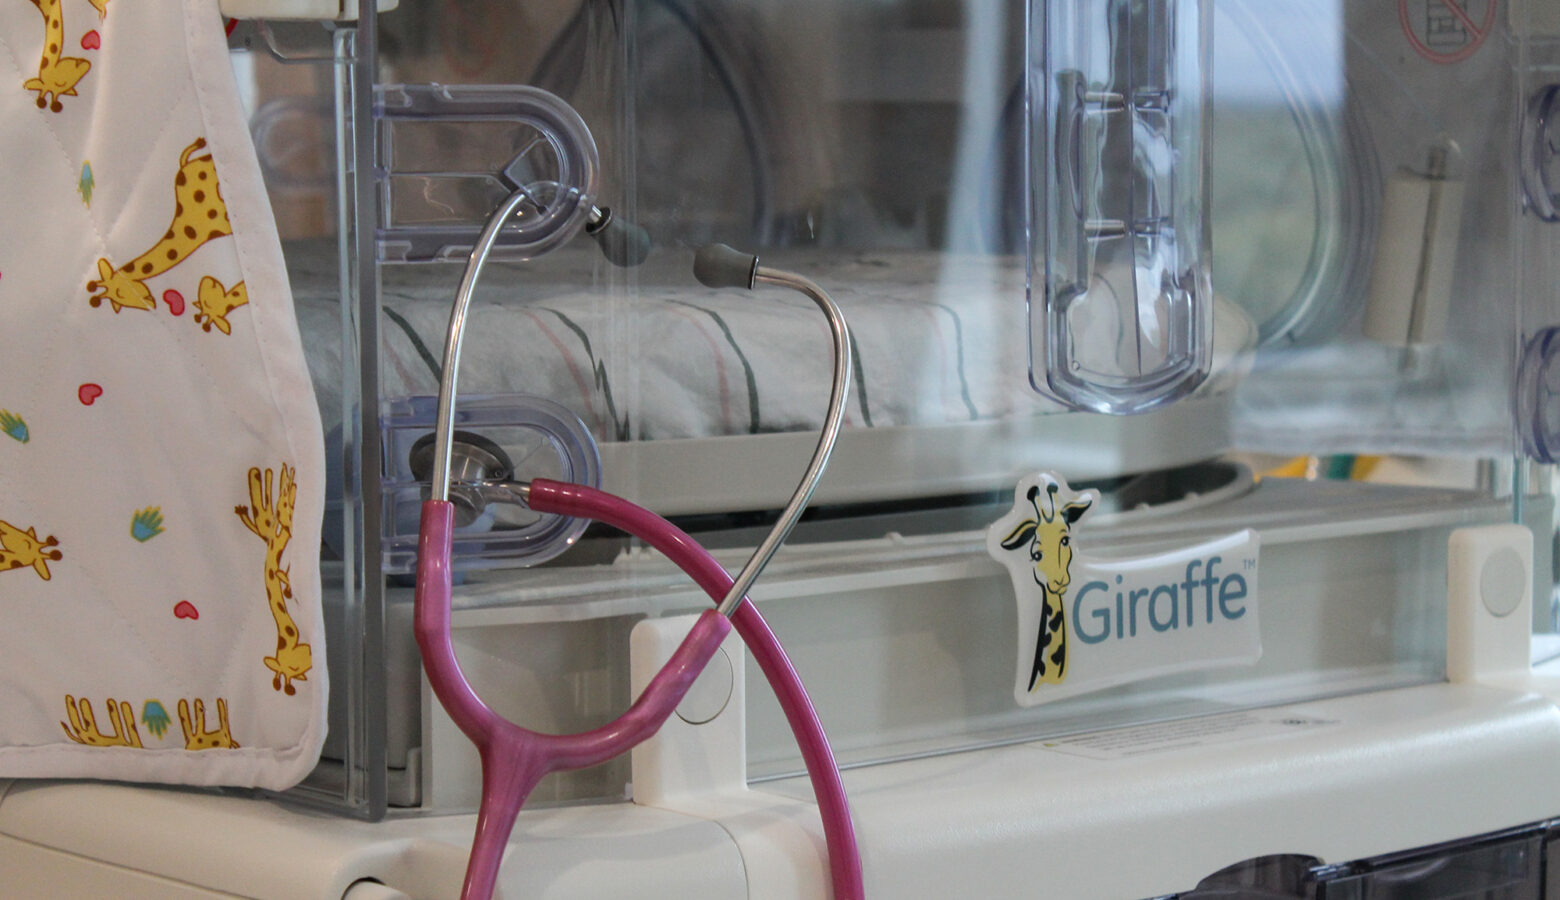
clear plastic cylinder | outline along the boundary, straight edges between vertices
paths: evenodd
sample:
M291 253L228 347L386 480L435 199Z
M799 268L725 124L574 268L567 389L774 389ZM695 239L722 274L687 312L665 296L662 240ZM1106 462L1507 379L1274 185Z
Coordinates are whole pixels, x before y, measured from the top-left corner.
M1212 300L1207 202L1211 52L1210 17L1205 0L1031 0L1027 84L1029 135L1029 280L1032 381L1037 390L1074 408L1118 415L1146 411L1190 394L1207 376L1211 362Z

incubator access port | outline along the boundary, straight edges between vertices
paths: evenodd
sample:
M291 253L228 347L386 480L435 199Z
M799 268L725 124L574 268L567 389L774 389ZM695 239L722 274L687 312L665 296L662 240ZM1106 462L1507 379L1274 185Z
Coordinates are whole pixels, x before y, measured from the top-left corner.
M455 521L458 528L471 525L487 511L489 500L480 490L470 487L473 483L512 480L515 467L506 452L496 443L472 432L456 431L452 450L451 469L452 486L451 501L455 508ZM408 465L414 477L420 482L431 481L434 463L434 434L430 433L415 441L408 455ZM537 516L531 515L526 518L534 522Z
M586 523L565 517L540 515L510 501L501 489L479 487L475 484L550 478L594 486L600 483L601 463L594 439L578 417L557 403L520 394L463 397L456 412L459 440L454 454L461 466L454 474L451 498L457 509L454 557L456 570L528 565L546 561L574 544L585 531ZM383 443L387 468L383 475L385 572L406 575L415 567L418 509L426 497L434 420L434 397L414 397L390 403L384 418Z

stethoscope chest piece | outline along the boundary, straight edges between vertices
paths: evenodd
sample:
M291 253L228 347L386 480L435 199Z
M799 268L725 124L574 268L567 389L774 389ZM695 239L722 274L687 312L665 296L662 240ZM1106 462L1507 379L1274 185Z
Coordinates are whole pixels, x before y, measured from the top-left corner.
M597 442L579 417L562 405L538 396L472 396L460 400L449 445L448 500L453 508L453 568L458 570L535 565L551 560L575 544L589 527L589 520L535 511L525 501L524 484L542 477L599 488L602 470ZM405 456L412 478L427 485L437 462L436 434L429 431L412 443Z

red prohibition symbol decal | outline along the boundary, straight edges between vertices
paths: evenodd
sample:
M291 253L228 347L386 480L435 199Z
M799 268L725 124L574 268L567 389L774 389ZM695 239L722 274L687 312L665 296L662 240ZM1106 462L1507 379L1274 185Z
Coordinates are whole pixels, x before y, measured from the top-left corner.
M1404 33L1410 44L1419 55L1434 63L1446 65L1462 62L1477 52L1489 35L1495 23L1498 0L1398 0L1399 19Z

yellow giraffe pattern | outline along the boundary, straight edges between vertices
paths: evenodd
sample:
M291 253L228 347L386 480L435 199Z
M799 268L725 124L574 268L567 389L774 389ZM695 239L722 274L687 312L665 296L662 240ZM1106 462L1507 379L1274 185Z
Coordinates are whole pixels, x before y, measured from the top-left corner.
M209 241L233 234L225 203L221 197L216 168L210 154L194 155L206 148L206 140L200 137L182 151L174 181L175 211L171 222L163 237L151 248L129 262L117 267L107 258L98 259L98 278L87 282L90 303L95 309L106 299L116 314L125 308L153 311L158 304L144 282L177 266ZM242 281L229 291L218 280L207 275L200 283L194 319L208 333L213 327L225 334L232 333L226 315L249 301Z
M291 695L297 693L292 681L304 681L312 666L312 651L309 644L300 642L297 626L287 610L287 603L292 597L288 569L282 568L282 556L291 537L291 528L297 490L295 479L296 469L282 463L277 492L273 495L273 470L266 468L263 477L258 466L248 472L250 506L235 506L235 512L246 527L267 543L265 574L269 607L277 628L277 647L275 655L264 658L265 666L274 673L273 688Z
M53 535L40 539L34 526L24 530L0 519L0 572L30 567L46 582L52 577L47 563L62 559L61 551L52 548L59 546L57 540Z
M1007 551L1025 550L1033 564L1033 579L1041 593L1042 604L1034 658L1028 689L1032 693L1039 684L1062 684L1067 675L1067 638L1064 596L1070 582L1070 567L1072 559L1071 528L1091 506L1095 498L1084 494L1058 506L1059 484L1050 475L1042 475L1041 484L1031 486L1025 497L1036 515L1019 523L1001 542L1001 547Z
M198 698L194 701L192 717L189 701L182 699L178 700L177 709L185 741L185 749L192 751L215 749L237 749L241 746L232 738L226 701L222 698L216 698L219 728L213 731L206 731L205 709L203 701Z
M45 41L37 76L24 81L23 89L37 92L36 105L59 114L63 108L60 97L77 96L76 87L92 66L87 59L60 56L64 46L64 36L61 0L30 0L41 13L45 23Z
M139 748L143 747L135 722L134 710L130 703L109 698L105 704L112 730L106 733L100 729L95 719L90 701L84 697L79 700L68 694L65 699L69 723L61 722L61 726L68 738L75 743L97 747L124 747Z
M231 334L231 328L226 316L233 310L248 303L246 286L242 281L229 290L225 290L218 280L209 276L204 276L199 286L194 315L194 321L208 334L214 327L224 334Z

